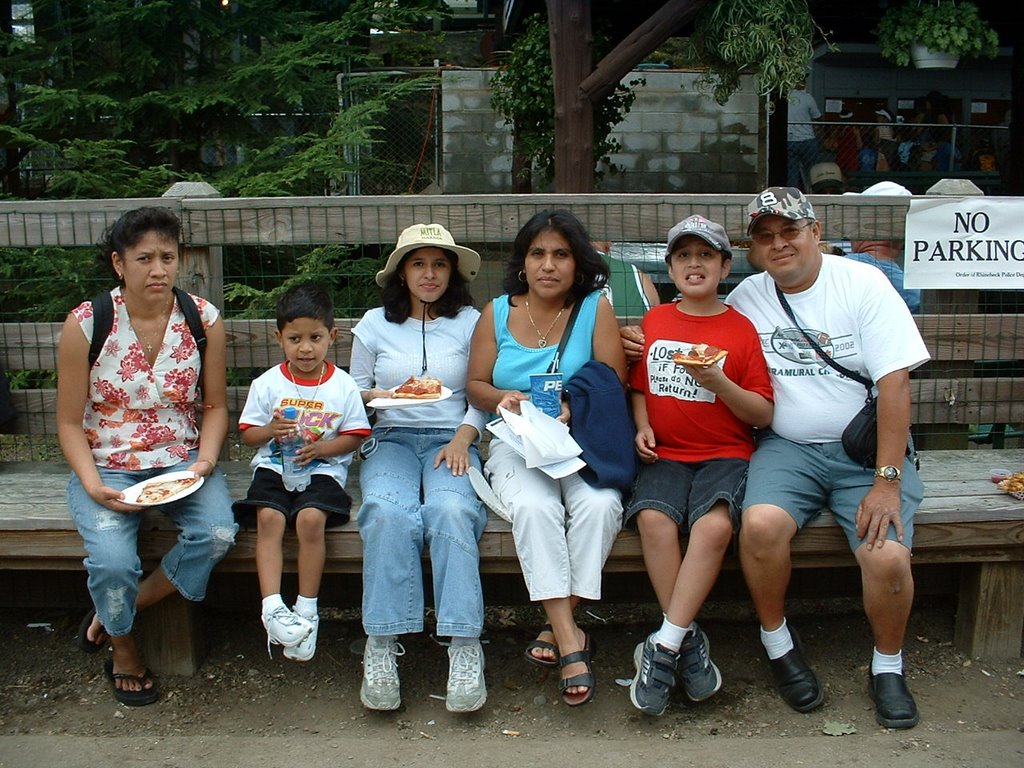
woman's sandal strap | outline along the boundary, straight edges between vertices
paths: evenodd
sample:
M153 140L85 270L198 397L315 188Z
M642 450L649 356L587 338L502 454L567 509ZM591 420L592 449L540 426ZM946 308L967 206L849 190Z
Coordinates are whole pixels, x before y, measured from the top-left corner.
M560 656L559 664L563 667L575 663L583 663L589 665L591 661L591 655L589 650L581 650L565 654Z
M560 691L563 692L572 687L585 687L592 690L596 683L596 677L590 672L586 672L560 680Z

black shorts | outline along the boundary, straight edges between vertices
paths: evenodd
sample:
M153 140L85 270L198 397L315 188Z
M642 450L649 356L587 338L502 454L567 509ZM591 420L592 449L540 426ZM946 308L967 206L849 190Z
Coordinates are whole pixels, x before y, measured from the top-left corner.
M256 528L256 510L261 507L276 509L284 515L289 528L294 528L299 510L310 507L322 510L327 517L325 528L340 526L349 520L352 501L343 488L333 479L324 475L312 474L310 484L302 491L289 491L284 487L281 475L273 470L261 467L256 470L245 499L237 501L232 505L237 523L246 528Z

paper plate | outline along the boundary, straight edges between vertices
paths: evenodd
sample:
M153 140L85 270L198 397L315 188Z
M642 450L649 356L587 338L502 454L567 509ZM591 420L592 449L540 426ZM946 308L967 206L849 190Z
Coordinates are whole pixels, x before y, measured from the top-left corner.
M451 389L443 386L442 385L440 397L431 399L397 398L375 398L367 403L367 407L379 409L412 407L433 404L450 398L453 394Z
M195 473L187 470L182 470L158 475L124 489L124 502L130 504L138 506L156 506L179 500L193 493L201 487L205 480L205 476L198 476L198 481L174 495L157 502L138 502L138 497L147 486L153 483L195 477Z
M468 474L471 484L481 501L496 514L505 521L511 522L511 518L508 510L486 480L481 472L475 466L470 466L468 470Z

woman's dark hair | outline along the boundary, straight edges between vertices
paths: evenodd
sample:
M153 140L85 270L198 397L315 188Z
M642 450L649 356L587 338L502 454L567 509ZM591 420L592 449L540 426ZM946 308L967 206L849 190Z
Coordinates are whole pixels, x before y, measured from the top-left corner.
M436 317L454 318L464 306L471 306L473 302L467 281L458 269L458 255L446 249L442 249L451 266L449 281L447 288L440 298L431 304L431 312ZM404 255L395 269L388 278L382 290L382 302L387 322L402 323L411 316L412 304L408 287L402 280L402 268L408 258L421 249L417 248Z
M117 221L105 230L102 241L98 244L99 252L97 258L100 266L116 275L112 263L112 254L116 252L123 256L127 250L136 244L148 233L153 232L180 244L182 228L179 219L169 209L157 207L142 207L125 212Z
M276 318L277 329L281 331L288 322L300 318L308 318L321 322L326 328L330 329L334 327L334 315L333 302L329 293L321 287L313 283L304 283L290 287L277 301Z
M576 275L565 304L576 303L595 290L603 288L607 284L609 272L608 266L594 247L589 236L580 221L569 210L559 209L536 213L519 231L513 245L513 252L507 265L502 285L503 290L511 296L522 295L528 291L527 282L520 277L525 265L526 257L531 244L538 235L549 230L555 231L564 237L569 244L575 261Z

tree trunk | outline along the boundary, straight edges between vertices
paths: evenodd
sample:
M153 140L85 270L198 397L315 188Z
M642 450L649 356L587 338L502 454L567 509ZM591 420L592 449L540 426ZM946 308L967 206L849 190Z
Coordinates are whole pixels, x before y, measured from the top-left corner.
M547 0L554 81L555 113L555 191L559 193L593 193L594 177L593 124L593 108L591 102L583 96L580 85L592 68L592 55L591 9L588 0Z

